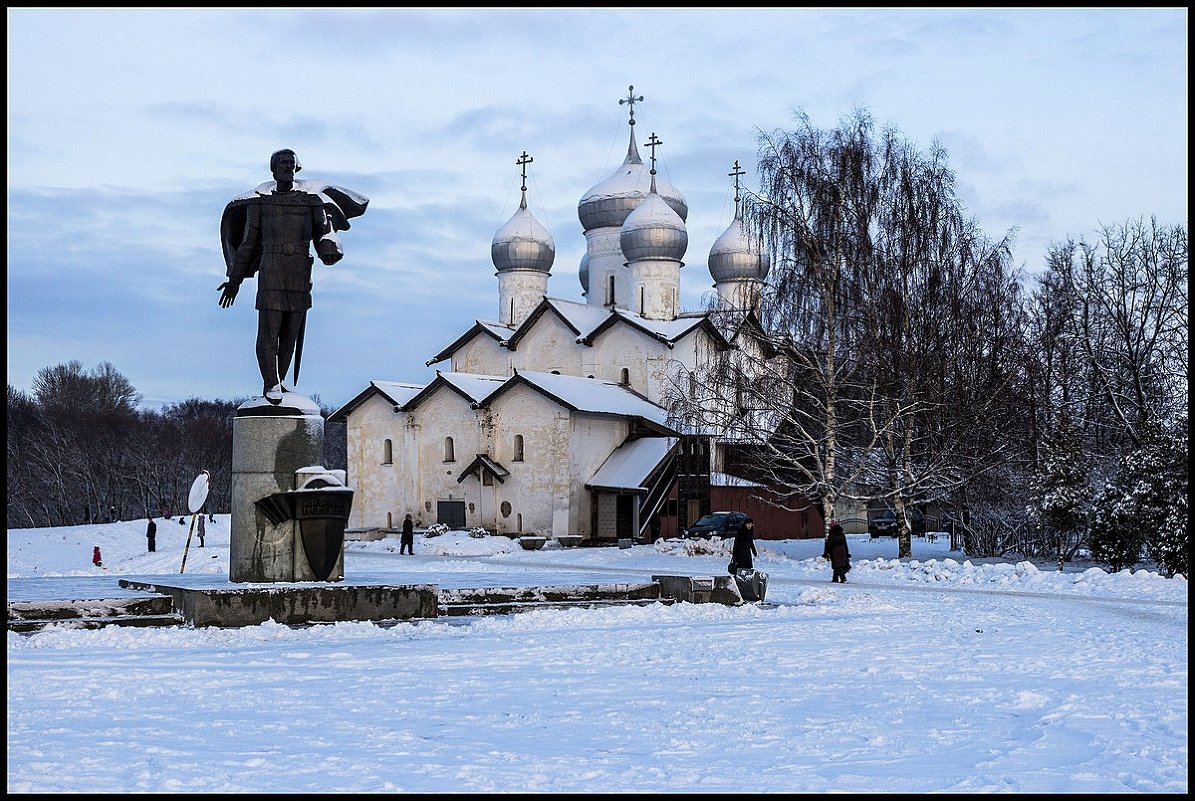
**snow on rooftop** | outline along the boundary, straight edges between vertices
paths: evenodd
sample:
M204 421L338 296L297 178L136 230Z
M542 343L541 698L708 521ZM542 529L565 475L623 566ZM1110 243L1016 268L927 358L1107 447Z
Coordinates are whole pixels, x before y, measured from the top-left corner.
M602 380L549 373L520 371L518 375L553 396L580 411L598 414L614 414L642 418L666 427L666 411L621 384Z
M662 437L643 437L624 444L614 451L585 486L592 489L647 490L646 483L652 471L661 463L678 440L674 438Z

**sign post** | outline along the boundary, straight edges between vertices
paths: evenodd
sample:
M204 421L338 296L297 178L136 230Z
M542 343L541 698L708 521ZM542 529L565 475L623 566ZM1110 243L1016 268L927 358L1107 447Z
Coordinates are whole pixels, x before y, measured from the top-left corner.
M189 530L180 571L181 575L185 570L185 566L193 533L195 529L197 516L206 500L209 489L209 472L205 469L194 481L189 491L188 508L192 515L191 525Z

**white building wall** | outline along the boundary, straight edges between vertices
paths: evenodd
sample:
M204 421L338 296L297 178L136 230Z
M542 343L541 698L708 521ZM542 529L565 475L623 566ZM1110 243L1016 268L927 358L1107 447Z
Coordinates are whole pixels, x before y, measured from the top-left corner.
M451 356L451 370L455 372L473 373L489 375L511 375L511 352L501 346L498 341L486 334L479 334L456 350Z
M510 354L515 367L521 370L544 372L558 371L565 375L580 375L581 350L586 347L576 342L577 335L555 314L550 312L541 315L517 342L516 350Z
M406 414L394 412L391 402L378 394L366 401L348 417L346 425L347 455L347 483L355 491L348 526L353 527L399 527L405 514L410 512L417 521L422 510L415 503L418 455L417 436L406 424ZM385 439L391 439L391 463L386 463L384 457Z
M499 301L499 314L498 321L507 325L516 326L523 322L532 311L536 308L546 295L549 274L538 270L511 270L498 273Z
M460 474L483 449L483 434L478 413L465 398L447 387L440 387L409 413L407 424L411 434L417 441L417 481L414 491L414 498L402 500L418 505L425 523L434 522L437 514L437 502L443 500L466 500L464 486L457 481ZM454 461L445 461L445 437L453 437ZM466 523L472 524L466 502Z
M611 274L616 275L614 304L621 308L629 308L630 292L629 273L625 268L625 259L622 252L620 239L621 227L603 227L586 232L587 250L589 257L589 281L586 299L589 305L610 306L608 295L608 281Z
M647 319L654 320L671 320L675 318L678 310L681 262L672 260L658 259L636 261L628 265L631 297L629 309Z

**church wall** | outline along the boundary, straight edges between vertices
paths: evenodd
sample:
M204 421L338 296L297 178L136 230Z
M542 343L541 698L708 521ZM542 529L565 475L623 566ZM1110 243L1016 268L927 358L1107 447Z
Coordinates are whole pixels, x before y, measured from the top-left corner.
M488 526L502 533L516 533L518 518L522 515L523 533L551 534L572 532L568 530L557 531L555 527L562 517L567 530L571 492L569 464L571 456L570 435L570 412L559 404L526 386L515 386L495 399L488 409L493 431L492 457L511 473L502 484L495 483L496 505L493 523ZM523 462L514 461L516 434L523 437ZM510 504L510 514L505 518L501 513L503 500Z
M569 513L572 525L569 533L579 533L589 539L597 535L592 529L592 513L591 506L593 493L585 489L585 485L594 475L613 451L625 442L630 430L630 424L625 418L590 415L574 415L572 419L571 440L570 482L573 491L570 498Z
M547 372L557 370L566 375L579 375L580 349L585 347L576 343L577 335L553 313L545 313L539 317L531 327L518 341L517 348L512 354L514 366L521 370Z
M398 527L407 512L417 519L419 510L413 500L417 473L409 467L417 460L415 440L406 425L406 414L394 412L392 403L380 395L374 395L349 415L346 426L347 483L355 492L348 526L353 527ZM385 463L385 439L391 439L391 461Z
M507 325L519 326L542 301L546 293L549 274L536 270L511 270L498 274L499 296L499 312L498 321Z
M490 375L511 375L510 362L511 353L500 345L496 340L484 333L474 337L455 351L451 358L452 371Z
M652 259L635 262L629 267L631 296L629 308L634 312L648 319L659 320L671 320L675 318L678 309L681 263L673 260Z
M629 308L630 291L629 272L624 268L625 259L622 253L620 239L620 227L605 227L585 232L589 259L589 290L586 297L589 304L600 306L609 306L608 295L608 282L610 273L615 275L615 293L614 304L622 308Z
M417 482L413 489L413 498L399 500L417 506L425 525L436 522L438 500L465 500L465 487L456 480L460 474L484 448L482 433L477 414L468 401L456 392L442 386L410 412L406 427L412 440L416 444L415 471ZM445 437L453 438L453 461L445 461ZM474 525L466 512L466 524Z

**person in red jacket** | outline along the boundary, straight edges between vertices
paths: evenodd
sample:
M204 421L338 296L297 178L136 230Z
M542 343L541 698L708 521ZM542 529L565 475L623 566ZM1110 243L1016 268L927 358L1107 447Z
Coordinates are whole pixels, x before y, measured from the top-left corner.
M94 547L92 562L94 566L98 567L102 567L102 559L100 547L98 545Z

